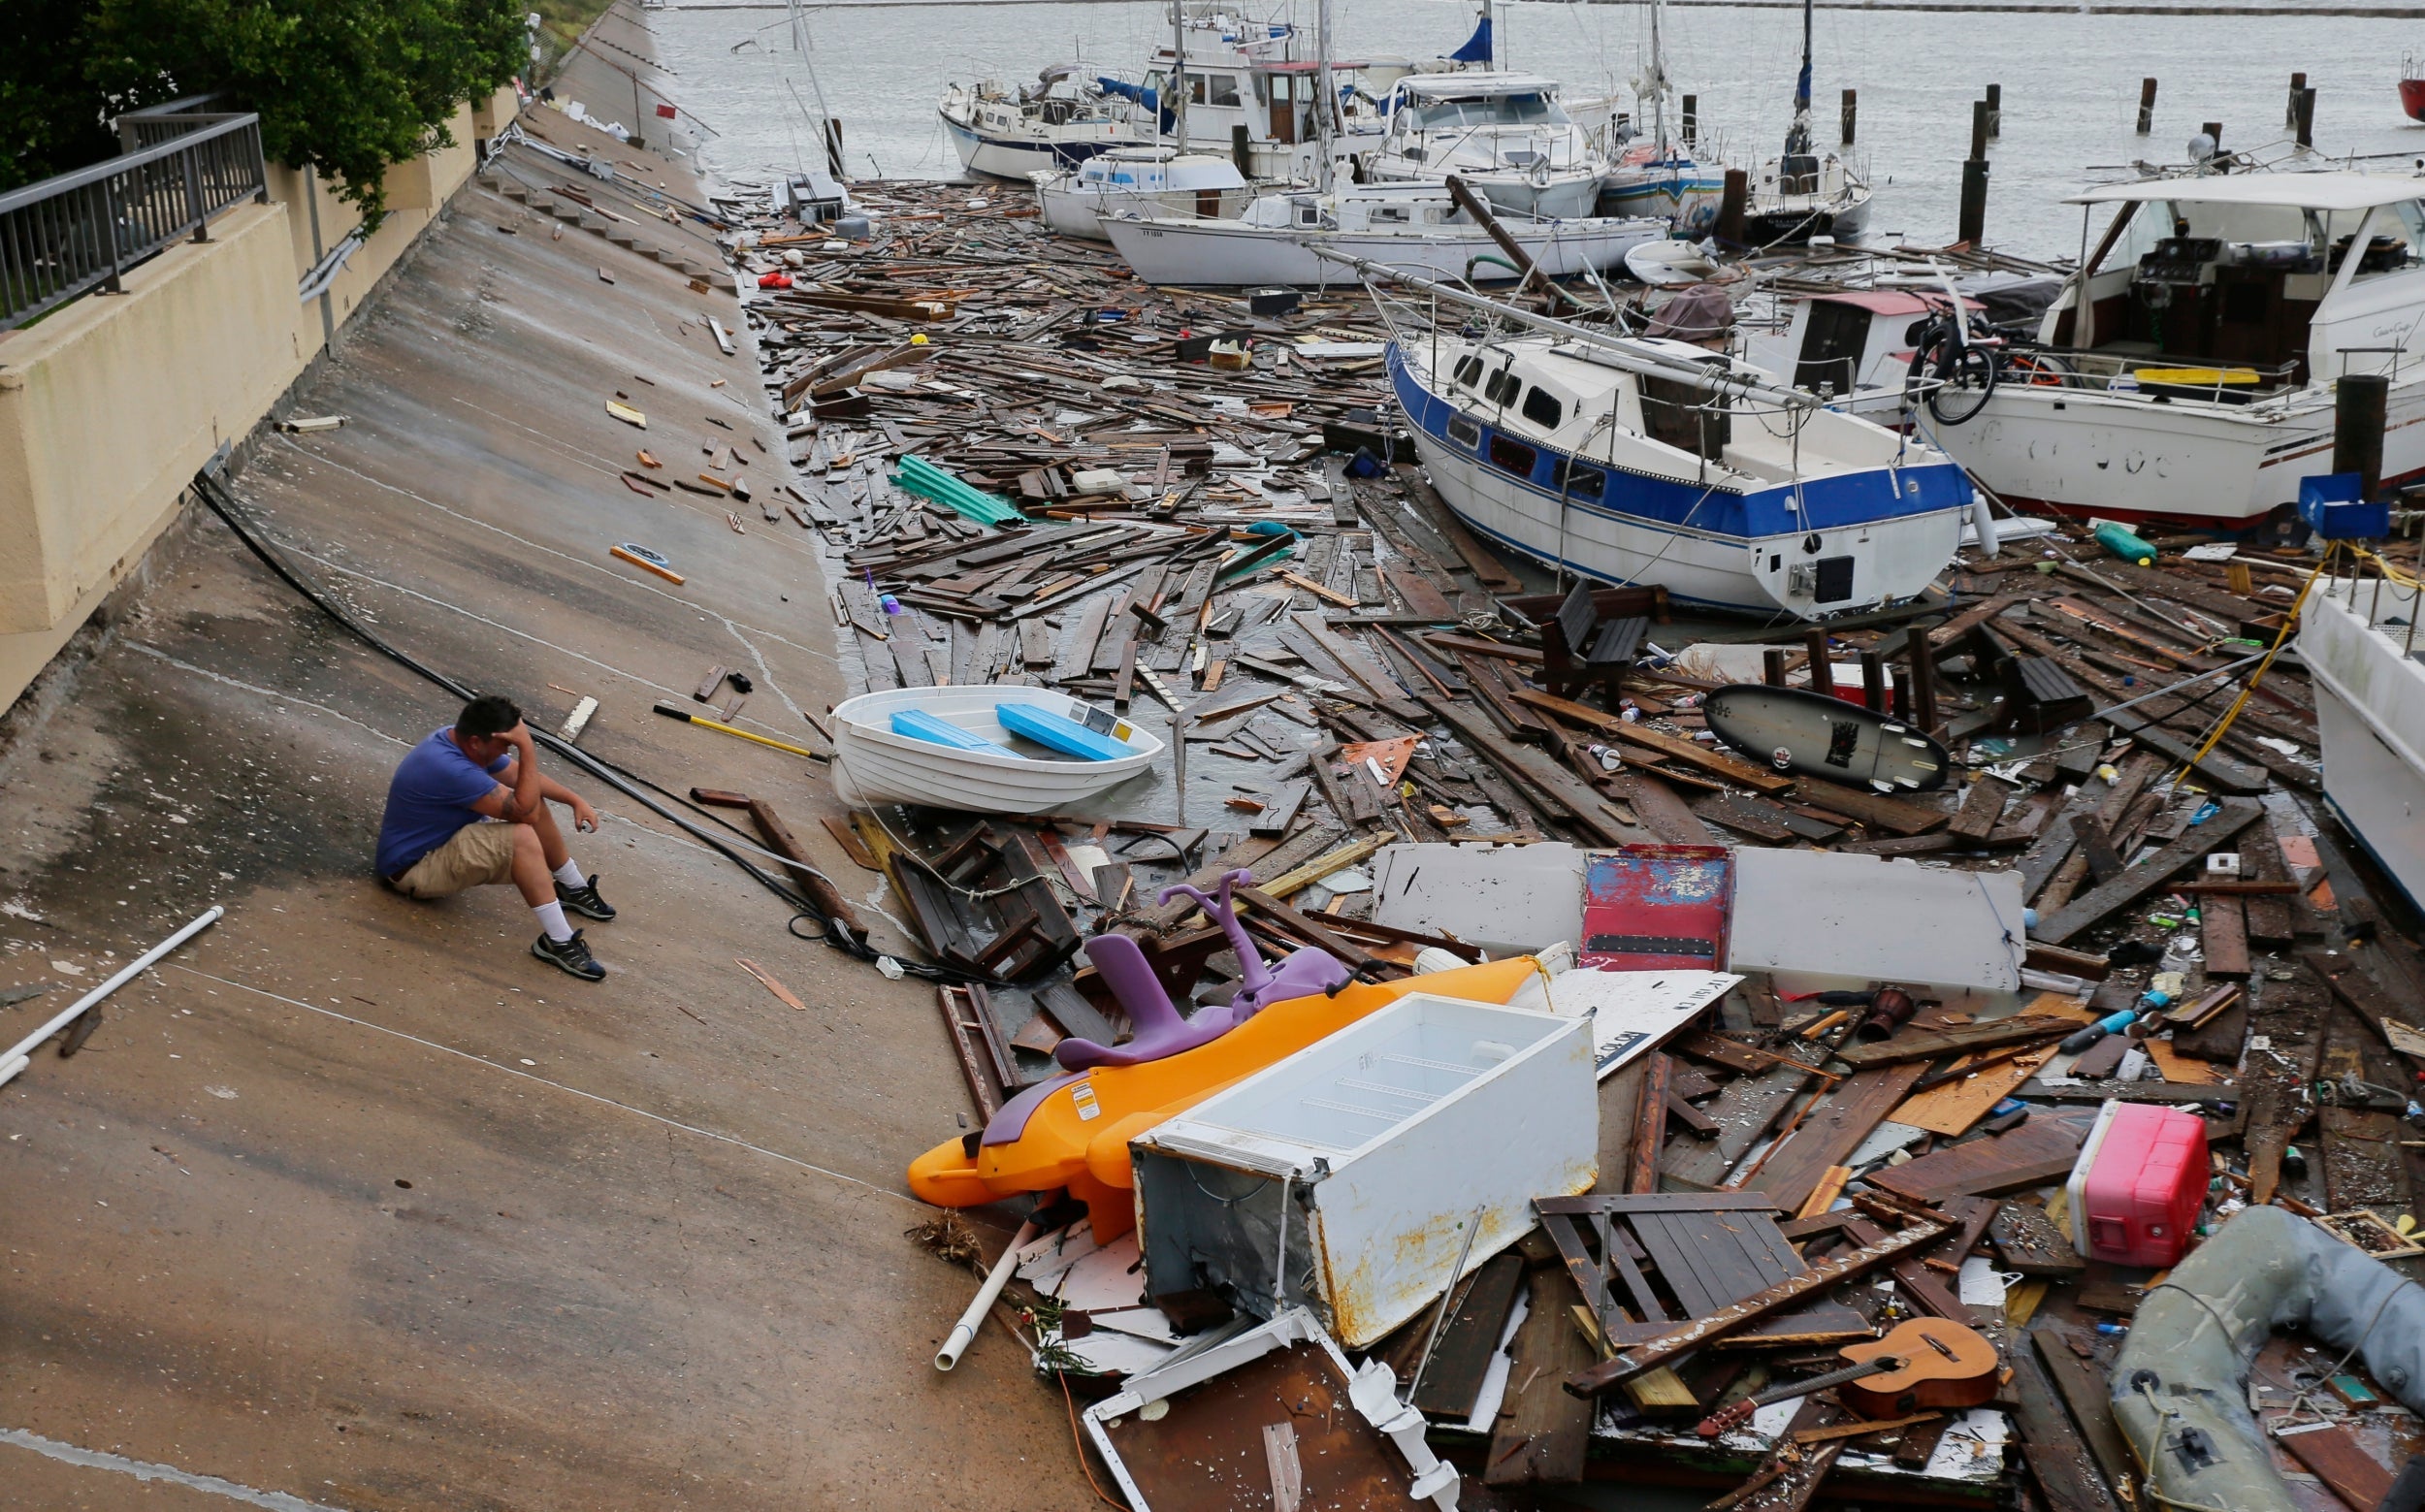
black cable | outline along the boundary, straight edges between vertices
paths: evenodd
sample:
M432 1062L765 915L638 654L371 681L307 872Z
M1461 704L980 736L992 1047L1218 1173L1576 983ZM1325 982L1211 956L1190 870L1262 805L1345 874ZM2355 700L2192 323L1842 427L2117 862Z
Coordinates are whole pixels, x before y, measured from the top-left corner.
M648 788L728 828L734 828L722 819L646 778L595 756L547 731L533 730L534 742L673 824L726 857L795 911L786 929L799 939L817 939L861 961L876 961L880 953L839 927L810 900L713 833L640 790ZM370 648L468 703L474 692L401 650L351 617L269 549L242 515L242 509L217 475L217 459L194 475L192 486L204 502L277 578ZM1000 980L915 962L895 961L902 971L941 982L1007 985ZM816 919L820 934L802 937L793 926L803 917Z

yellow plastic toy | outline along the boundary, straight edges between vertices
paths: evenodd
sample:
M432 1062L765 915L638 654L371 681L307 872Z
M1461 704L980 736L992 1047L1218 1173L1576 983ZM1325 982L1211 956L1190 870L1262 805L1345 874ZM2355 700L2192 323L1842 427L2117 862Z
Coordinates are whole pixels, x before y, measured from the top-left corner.
M1233 1084L1413 991L1504 1005L1540 968L1531 957L1517 957L1381 983L1351 982L1333 996L1317 993L1271 1004L1211 1042L1160 1059L1130 1065L1102 1065L1034 1087L1005 1107L982 1135L945 1142L911 1163L909 1180L913 1193L928 1203L952 1208L980 1206L1020 1194L1063 1190L1087 1206L1095 1241L1105 1242L1134 1228L1133 1181L1128 1145L1132 1139Z

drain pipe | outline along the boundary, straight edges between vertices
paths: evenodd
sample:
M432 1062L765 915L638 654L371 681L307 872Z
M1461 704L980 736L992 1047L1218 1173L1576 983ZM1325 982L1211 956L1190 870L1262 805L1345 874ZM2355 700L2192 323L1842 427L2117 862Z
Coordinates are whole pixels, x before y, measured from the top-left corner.
M224 907L213 906L77 1001L0 1056L0 1085L4 1085L28 1067L33 1050L189 939L221 918Z

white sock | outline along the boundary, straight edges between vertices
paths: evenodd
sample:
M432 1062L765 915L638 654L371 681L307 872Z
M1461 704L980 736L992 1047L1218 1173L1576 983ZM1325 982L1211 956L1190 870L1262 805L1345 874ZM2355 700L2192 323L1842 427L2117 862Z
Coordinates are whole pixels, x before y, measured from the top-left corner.
M550 941L561 943L570 939L573 933L566 920L562 905L552 900L532 909Z
M568 888L579 888L587 885L589 880L576 863L569 858L565 864L555 869L553 874L556 880Z

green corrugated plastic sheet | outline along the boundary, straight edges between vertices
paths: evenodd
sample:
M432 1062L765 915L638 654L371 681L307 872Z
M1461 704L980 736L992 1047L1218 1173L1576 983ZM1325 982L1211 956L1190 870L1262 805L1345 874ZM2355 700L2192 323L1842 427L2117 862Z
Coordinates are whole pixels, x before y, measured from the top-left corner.
M904 455L891 480L896 486L942 504L970 519L989 526L1026 519L1019 509L997 496L974 488L941 468L914 455Z

